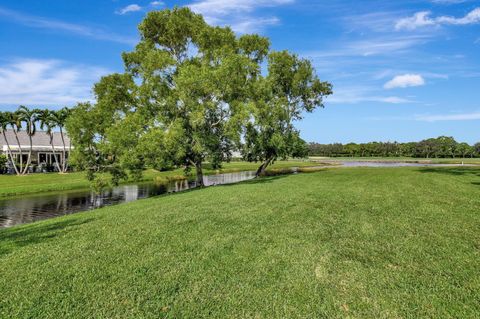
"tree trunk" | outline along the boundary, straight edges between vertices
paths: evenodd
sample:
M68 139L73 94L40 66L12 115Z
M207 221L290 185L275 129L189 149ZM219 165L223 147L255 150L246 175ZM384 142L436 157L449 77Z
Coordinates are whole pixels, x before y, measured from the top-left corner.
M32 153L33 151L33 144L32 137L29 133L29 140L30 146L27 161L26 165L23 172L22 171L22 175L25 175L28 171L29 165L30 167Z
M58 161L55 150L53 140L53 134L51 134L50 137L50 143L52 148L52 152L54 157L55 163L60 174L62 171L62 170L58 162Z
M72 143L70 139L70 141L68 151L69 157L70 159L71 153L71 149L72 145L71 145ZM68 162L66 162L65 167L66 171L68 171Z
M4 130L3 132L2 132L7 145L9 156L10 154L10 159L15 171L16 175L20 175L20 174L17 167L15 162L13 158L13 155L11 150L10 145L8 141Z
M257 169L256 173L256 177L262 176L265 175L266 171L266 169L271 162L272 160L272 158L268 158L267 160L263 162L259 168Z
M66 173L67 168L66 161L66 147L64 137L63 131L61 125L60 128L60 132L63 146L63 150L62 167L62 173Z
M197 187L203 187L204 185L203 175L202 164L201 162L197 162L195 163L196 173L196 181Z
M14 130L13 131L16 139L19 151L20 157L20 174L23 174L23 154L20 143L17 133L14 128Z

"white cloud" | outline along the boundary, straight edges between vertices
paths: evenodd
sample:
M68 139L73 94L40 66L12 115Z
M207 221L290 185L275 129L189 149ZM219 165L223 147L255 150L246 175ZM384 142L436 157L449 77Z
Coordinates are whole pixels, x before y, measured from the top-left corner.
M476 8L463 17L459 18L448 16L441 16L434 18L431 17L431 11L423 11L415 13L413 16L401 19L396 22L395 27L396 30L406 29L407 30L412 30L423 27L430 26L438 26L446 24L451 25L466 25L480 23L480 8Z
M137 4L130 4L125 7L118 10L115 13L122 15L126 14L130 12L134 12L142 10L142 7Z
M476 8L470 12L465 16L461 18L457 18L448 16L442 16L437 18L438 23L443 24L465 25L470 24L475 24L480 22L480 8Z
M0 7L0 17L3 17L22 25L35 28L53 30L57 32L65 32L95 39L115 42L132 45L136 43L136 39L113 33L97 28L92 28L87 26L70 23L57 20L53 20L43 17L27 15L16 11L5 9Z
M124 15L131 12L136 12L141 11L148 8L146 7L148 6L143 7L137 4L131 4L116 11L115 12L115 13L120 15ZM159 6L163 6L166 4L162 1L153 1L149 3L149 6L152 8L161 7Z
M480 120L480 112L472 112L474 113L452 114L430 115L417 115L416 118L417 121L435 122L438 121L463 121L476 120Z
M91 88L94 82L98 81L101 76L109 73L109 71L103 68L80 65L71 65L65 62L57 60L50 60L26 59L4 65L0 65L0 100L2 105L18 105L22 104L39 106L46 105L71 105L79 101L92 100Z
M400 75L396 76L392 79L386 83L385 82L384 88L388 89L399 88L413 87L418 86L422 86L426 83L424 79L421 75L417 74L403 74L405 75Z
M194 12L202 14L208 23L219 25L230 25L234 31L241 33L256 32L261 30L266 26L278 24L279 20L276 16L264 17L252 16L256 9L264 7L275 7L292 3L296 0L200 0L188 5Z
M412 17L405 18L398 20L396 24L395 25L395 29L399 30L401 29L405 29L412 30L420 27L431 26L435 25L436 24L435 20L433 20L429 17L431 14L431 12L427 11L416 12Z

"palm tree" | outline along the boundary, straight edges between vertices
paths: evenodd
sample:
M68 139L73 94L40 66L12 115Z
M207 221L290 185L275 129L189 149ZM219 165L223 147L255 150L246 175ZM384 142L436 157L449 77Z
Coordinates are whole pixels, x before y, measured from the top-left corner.
M6 142L8 150L8 154L11 162L17 175L20 175L20 173L15 162L9 142L6 135L6 132L10 124L10 120L12 116L10 112L0 112L0 130Z
M40 127L43 131L45 128L45 132L49 135L50 139L50 144L52 148L52 152L54 157L56 166L57 166L58 172L62 172L63 171L60 166L56 153L53 141L54 135L53 129L54 129L56 125L52 115L54 113L46 109L41 111L38 115L38 120L40 123Z
M26 126L26 132L29 138L29 142L30 146L28 155L27 159L27 163L21 174L24 175L28 172L28 169L30 165L33 149L33 142L32 138L36 132L36 124L38 120L38 115L41 111L38 109L33 109L31 110L24 106L20 106L16 113L17 113L21 120L21 121L25 122Z
M68 169L68 165L66 157L66 153L67 153L65 140L64 131L65 124L67 119L70 114L70 110L66 107L63 108L55 112L51 112L51 116L52 120L56 126L57 127L59 128L61 138L63 146L62 161L62 173L66 173ZM70 152L71 144L70 144L69 148L69 152Z
M22 120L20 115L16 112L8 112L8 125L11 127L17 142L18 150L20 156L19 163L19 175L21 175L23 171L23 153L20 142L18 137L18 133L22 128ZM15 162L14 165L16 165Z

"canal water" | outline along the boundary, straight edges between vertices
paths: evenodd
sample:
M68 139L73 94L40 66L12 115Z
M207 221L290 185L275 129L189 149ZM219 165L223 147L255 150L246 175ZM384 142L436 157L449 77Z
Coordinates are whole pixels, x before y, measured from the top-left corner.
M96 194L88 190L32 195L0 200L0 228L8 227L64 215L76 213L106 206L129 202L158 195L183 191L197 187L196 183L188 180L174 181L163 184L157 184L152 182L142 183L131 185L122 185L105 191L100 194ZM210 175L204 177L204 182L206 186L218 185L235 183L255 178L255 172L248 171L224 174Z
M105 191L100 194L96 194L88 190L75 191L23 196L0 200L0 228L12 226L89 210L106 206L129 202L158 195L183 191L197 187L195 182L184 180L182 181L173 181L165 184L145 183L119 186ZM204 182L206 186L235 183L255 178L255 172L250 171L204 176ZM335 163L345 167L398 167L411 166L416 167L437 166L461 166L453 164L434 164L391 162L365 162L343 161ZM331 167L331 165L322 167L319 162L318 168ZM296 172L295 167L291 172Z

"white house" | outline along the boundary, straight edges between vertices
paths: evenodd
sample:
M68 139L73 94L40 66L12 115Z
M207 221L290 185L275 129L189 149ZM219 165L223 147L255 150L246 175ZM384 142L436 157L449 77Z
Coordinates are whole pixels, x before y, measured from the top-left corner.
M69 138L65 133L62 140L61 134L58 132L53 133L53 139L52 143L50 142L51 138L49 134L43 131L37 131L32 137L32 153L31 166L34 171L40 171L50 166L54 170L56 169L55 156L57 157L58 162L61 167L63 163L68 160L69 154L72 148ZM10 150L15 162L20 163L20 155L22 154L24 165L27 161L28 155L30 148L30 140L28 134L24 131L17 132L18 142L13 130L7 130L4 135L0 133L0 154L5 154L10 163L11 159L9 151Z

